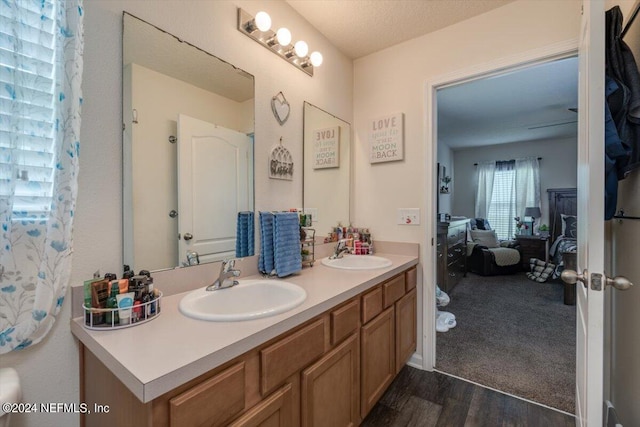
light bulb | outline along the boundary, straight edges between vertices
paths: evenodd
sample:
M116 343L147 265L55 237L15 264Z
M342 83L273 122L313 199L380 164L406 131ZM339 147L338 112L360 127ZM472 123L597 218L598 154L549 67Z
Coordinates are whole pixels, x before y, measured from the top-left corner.
M317 51L315 51L311 53L310 57L310 61L313 66L316 67L320 66L323 62L323 57L321 53Z
M267 12L261 11L256 14L255 21L255 23L257 27L260 31L264 32L268 31L271 27L271 19Z
M301 40L297 42L296 42L294 46L294 50L296 55L301 58L306 56L308 52L308 47L307 43Z
M277 40L279 45L284 46L288 46L291 42L292 37L291 33L287 28L283 27L277 30L276 35Z

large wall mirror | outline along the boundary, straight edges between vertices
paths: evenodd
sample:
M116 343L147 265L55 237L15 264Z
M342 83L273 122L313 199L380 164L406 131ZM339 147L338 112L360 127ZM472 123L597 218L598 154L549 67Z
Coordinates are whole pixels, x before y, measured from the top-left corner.
M319 236L325 235L340 222L347 227L350 221L351 153L351 124L305 101L304 106L304 134L303 203L305 212L312 214L314 228Z
M143 269L153 271L219 260L236 255L236 226L239 212L254 212L254 77L242 70L126 12L123 16L123 179L124 186L123 217L124 252L123 261L137 271Z

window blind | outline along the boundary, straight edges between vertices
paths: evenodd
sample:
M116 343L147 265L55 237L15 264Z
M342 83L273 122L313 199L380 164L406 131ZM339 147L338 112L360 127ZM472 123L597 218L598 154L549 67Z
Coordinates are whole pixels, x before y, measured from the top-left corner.
M55 95L55 53L54 44L56 40L54 32L55 5L51 0L28 1L4 2L0 10L0 197L12 197L13 209L13 219L34 219L43 217L50 210L52 201L55 154L55 135L56 127L54 111ZM10 16L18 14L18 26Z
M494 174L493 191L492 197L488 214L488 219L491 225L499 239L507 239L511 237L515 214L515 170L512 165L497 169Z

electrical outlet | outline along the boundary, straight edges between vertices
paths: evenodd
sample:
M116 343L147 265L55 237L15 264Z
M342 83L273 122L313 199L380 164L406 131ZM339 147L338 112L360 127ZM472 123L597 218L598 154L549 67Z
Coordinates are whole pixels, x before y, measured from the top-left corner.
M402 225L420 225L420 208L399 208L397 211L397 224Z

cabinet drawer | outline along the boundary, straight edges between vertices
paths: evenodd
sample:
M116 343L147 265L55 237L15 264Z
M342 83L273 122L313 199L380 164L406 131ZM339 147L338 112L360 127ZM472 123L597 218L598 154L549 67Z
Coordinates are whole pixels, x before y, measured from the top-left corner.
M405 292L405 278L404 274L402 274L394 278L383 284L383 306L385 309L389 307L403 296Z
M413 289L417 286L417 267L413 267L413 268L405 272L405 291L408 292Z
M261 402L259 403L238 419L228 426L231 427L260 427L264 426L283 427L293 427L292 412L293 400L291 383L286 385Z
M244 409L245 401L245 363L241 362L229 368L209 379L169 400L170 420L170 426L222 426Z
M287 377L307 366L317 359L324 353L325 333L325 318L323 317L268 347L260 351L261 367L261 393L265 395L284 382Z
M339 308L331 312L331 344L334 345L341 341L353 332L356 331L359 326L360 314L360 300L358 298Z
M451 262L460 258L466 254L464 254L465 248L463 244L464 243L458 243L454 245L450 247L449 247L447 256L448 258L448 262Z
M379 286L362 296L362 323L365 324L374 318L383 311L383 307L382 288Z

